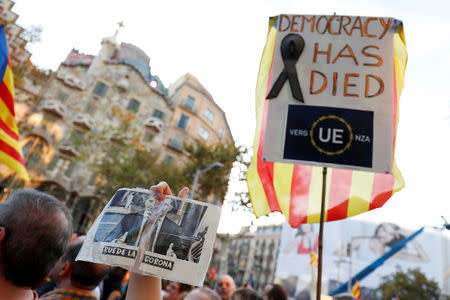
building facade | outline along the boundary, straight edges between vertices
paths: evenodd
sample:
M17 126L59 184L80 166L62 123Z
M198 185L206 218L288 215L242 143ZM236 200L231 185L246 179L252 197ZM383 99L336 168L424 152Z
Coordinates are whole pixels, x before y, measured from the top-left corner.
M180 121L180 100L193 81L201 87L200 83L192 76L185 75L173 85L171 95L160 79L151 72L150 59L144 51L131 44L116 42L117 31L113 36L102 39L101 48L97 55L88 55L73 49L55 71L47 74L40 80L31 80L25 76L24 84L20 88L16 88L16 117L21 137L21 144L31 179L25 186L48 192L56 196L68 206L73 213L75 230L82 231L87 229L104 206L103 202L96 195L97 176L90 167L92 160L109 154L100 152L95 144L89 145L89 156L82 158L80 148L83 144L87 135L98 132L105 132L104 138L111 143L120 142L117 133L122 137L133 140L133 144L149 151L156 150L161 154L160 159L182 163L186 161L186 154L183 148L184 142L198 142L201 134L212 143L218 141L215 124L226 142L233 142L223 111L217 106L208 92L206 101L193 91L189 93L195 97L195 109L208 109L214 116L192 115L186 127L181 130L178 125ZM11 189L22 187L24 183L17 179L11 171L4 166L0 166L0 174L3 200ZM176 132L182 133L181 147L174 150L173 141ZM204 132L198 133L206 127L211 138L207 138ZM213 125L205 125L208 121Z
M31 55L25 48L27 41L20 35L25 31L22 27L16 24L16 20L18 19L18 15L12 11L12 9L15 3L11 0L0 0L0 24L4 25L6 37L8 44L9 52L11 60L11 64L14 66L25 63L28 61Z
M279 252L282 225L272 225L268 226L260 226L255 232L251 232L248 227L242 228L239 234L233 235L223 235L219 234L216 240L215 248L210 270L215 269L220 274L228 274L234 278L237 286L249 283L257 292L262 292L265 286L274 282L276 265Z
M187 158L183 145L186 144L195 144L201 142L210 145L218 143L228 144L233 142L233 138L224 111L217 105L212 96L194 75L187 73L169 87L169 96L171 104L174 109L173 117L170 122L166 143L168 149L165 158L166 161L175 161L183 165Z

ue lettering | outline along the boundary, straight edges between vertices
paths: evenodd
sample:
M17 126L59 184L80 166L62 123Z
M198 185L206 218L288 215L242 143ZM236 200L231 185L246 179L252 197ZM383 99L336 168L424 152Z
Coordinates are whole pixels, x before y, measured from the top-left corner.
M319 140L323 143L328 143L330 140L331 139L333 144L343 144L342 137L343 129L336 129L334 128L331 132L331 128L328 128L327 131L327 135L325 139L323 136L323 129L321 126L319 129Z

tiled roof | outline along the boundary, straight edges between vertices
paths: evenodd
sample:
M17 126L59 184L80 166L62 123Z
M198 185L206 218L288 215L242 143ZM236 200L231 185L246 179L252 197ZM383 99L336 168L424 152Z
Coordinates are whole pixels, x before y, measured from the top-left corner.
M90 55L81 53L77 50L76 49L72 49L72 50L68 55L66 59L64 60L62 64L71 66L80 65L89 66L92 62L95 57L94 55Z

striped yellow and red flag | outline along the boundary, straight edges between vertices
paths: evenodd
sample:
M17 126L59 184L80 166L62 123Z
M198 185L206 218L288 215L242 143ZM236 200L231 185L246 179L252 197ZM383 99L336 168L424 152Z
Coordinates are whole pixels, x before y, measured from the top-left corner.
M1 80L0 89L0 162L13 170L22 178L29 181L29 176L27 172L22 150L19 144L19 140L18 129L15 122L14 97L14 88L13 75L9 58L4 26L0 25L0 76Z
M318 258L317 253L313 250L311 248L310 253L310 267L313 268L317 268L318 266Z
M359 283L360 282L356 281L354 286L352 290L352 294L357 300L361 300L360 290Z
M275 25L276 17L271 17L269 23L269 29L266 43L260 64L256 89L256 125L252 160L247 172L247 183L254 213L259 217L275 211L282 212L292 227L297 227L303 223L316 223L320 222L322 183L322 166L300 165L263 161L263 152L268 106L266 98L272 84L272 66L275 48L275 44L278 31ZM403 188L404 181L394 159L392 173L388 174L346 169L328 168L327 177L325 211L325 221L330 221L342 219L369 211L380 207L396 192ZM394 66L392 66L394 75L392 104L393 108L393 138L394 146L397 128L399 97L403 86L407 55L402 23L397 25L397 32L393 34L394 56Z

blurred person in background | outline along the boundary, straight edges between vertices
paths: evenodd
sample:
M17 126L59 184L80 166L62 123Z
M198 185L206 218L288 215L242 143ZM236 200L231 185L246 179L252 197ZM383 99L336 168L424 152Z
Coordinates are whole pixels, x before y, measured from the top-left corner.
M263 300L263 298L254 290L250 288L245 287L237 289L232 295L231 298L233 300Z
M170 281L170 282L166 288L166 293L163 298L165 300L179 300L183 298L189 292L193 289L193 286L173 281Z
M71 244L66 252L58 261L55 266L55 275L56 289L45 294L39 299L44 300L54 300L58 299L71 300L75 300L100 299L100 292L98 288L99 285L108 273L110 269L110 267L106 265L82 261L75 261L76 258L83 244L83 239L78 239L77 241Z
M232 295L236 289L236 286L234 281L232 277L228 275L223 275L221 276L220 276L216 283L216 285L215 289L217 293L221 298L223 300L230 300Z
M288 299L286 290L280 285L276 284L275 283L267 294L268 300L286 300Z

